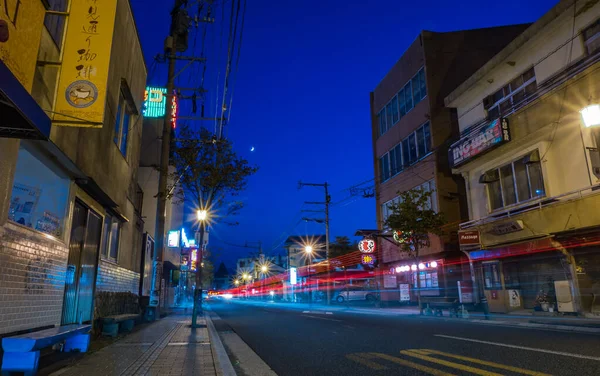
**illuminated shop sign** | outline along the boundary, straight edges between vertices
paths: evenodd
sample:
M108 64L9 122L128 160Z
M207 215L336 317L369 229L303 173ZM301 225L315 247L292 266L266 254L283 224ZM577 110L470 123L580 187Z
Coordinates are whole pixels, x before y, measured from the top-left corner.
M178 230L172 230L168 232L168 247L179 247L179 240L180 234Z
M297 284L297 269L293 267L291 268L290 269L290 284L293 285Z
M167 90L166 88L152 87L148 86L146 89L144 99L144 105L143 116L150 118L161 118L165 116L167 96L166 97Z
M362 254L361 257L361 263L364 265L374 265L375 263L375 256L374 256L370 254Z
M372 239L363 239L358 243L360 252L364 254L368 254L373 253L375 252L376 244L374 240Z
M454 168L498 146L511 140L508 118L499 118L476 128L471 131L465 136L450 146L449 155L450 166Z

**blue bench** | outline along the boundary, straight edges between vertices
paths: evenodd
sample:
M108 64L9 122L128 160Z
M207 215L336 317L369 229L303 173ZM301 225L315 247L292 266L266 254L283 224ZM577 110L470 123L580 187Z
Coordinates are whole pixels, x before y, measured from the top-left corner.
M66 342L62 350L66 352L87 352L89 346L91 325L81 325L73 324L10 337L2 338L2 348L4 352L1 371L2 376L7 376L14 372L24 372L25 376L32 376L36 374L38 368L40 353L40 349L48 347L60 342Z
M129 332L134 328L135 322L140 316L139 314L123 314L121 315L117 315L109 316L102 318L103 325L102 326L102 334L107 336L116 337L119 332Z

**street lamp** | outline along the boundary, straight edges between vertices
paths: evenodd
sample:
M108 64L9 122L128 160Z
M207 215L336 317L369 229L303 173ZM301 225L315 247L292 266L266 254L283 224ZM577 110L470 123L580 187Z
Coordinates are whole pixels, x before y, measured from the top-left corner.
M307 256L307 286L308 290L309 304L312 303L312 293L310 289L310 259L313 252L313 246L310 245L306 245L304 249Z
M581 110L580 111L584 124L587 128L600 125L600 104L591 104Z
M196 214L199 222L199 233L198 256L197 266L196 277L196 288L194 292L194 302L192 316L192 327L197 328L197 317L199 312L202 313L202 274L204 263L203 264L204 242L204 238L206 222L208 218L208 212L204 209L198 209Z
M262 265L261 267L261 271L263 274L267 272L268 271L268 267L266 265Z
M208 215L207 210L203 210L199 209L197 211L197 217L198 221L204 221L206 220Z
M236 279L234 282L235 285L238 286L240 282L238 282L240 281Z

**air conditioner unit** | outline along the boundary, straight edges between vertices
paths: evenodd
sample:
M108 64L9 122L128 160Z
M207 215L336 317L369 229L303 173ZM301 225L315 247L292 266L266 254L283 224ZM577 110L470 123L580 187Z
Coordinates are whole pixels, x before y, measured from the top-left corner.
M554 282L556 294L556 298L559 312L576 312L575 308L575 304L572 293L572 282L567 280L563 280L559 281Z

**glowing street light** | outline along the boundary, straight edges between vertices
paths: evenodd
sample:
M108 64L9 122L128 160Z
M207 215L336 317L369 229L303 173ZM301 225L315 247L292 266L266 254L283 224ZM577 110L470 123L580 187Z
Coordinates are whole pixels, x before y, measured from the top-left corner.
M587 128L600 125L600 104L591 104L581 110L580 111L584 124Z
M307 245L306 247L305 245L305 252L308 254L312 254L313 250L313 247L311 245Z
M235 285L238 286L240 282L240 281L236 279L234 282Z
M250 277L251 276L247 273L244 273L242 276L242 277L244 280L248 280Z
M261 267L261 271L262 273L266 273L268 270L268 266L266 265L262 265Z
M198 221L203 221L207 219L208 214L207 210L203 210L199 209L197 211L197 217Z

